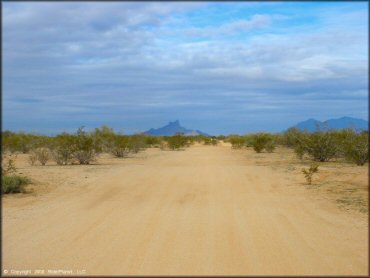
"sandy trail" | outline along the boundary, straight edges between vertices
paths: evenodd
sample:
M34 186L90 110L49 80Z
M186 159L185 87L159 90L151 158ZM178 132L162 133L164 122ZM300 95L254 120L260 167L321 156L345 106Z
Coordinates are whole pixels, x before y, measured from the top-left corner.
M109 177L93 182L86 187L70 192L55 194L29 206L8 206L5 201L3 215L3 270L50 269L79 270L85 270L88 275L309 275L366 275L368 270L368 256L367 223L364 218L354 217L307 195L302 191L285 185L286 181L283 175L268 168L246 163L246 158L224 146L196 146L183 151L169 152L142 161L141 165L128 165Z

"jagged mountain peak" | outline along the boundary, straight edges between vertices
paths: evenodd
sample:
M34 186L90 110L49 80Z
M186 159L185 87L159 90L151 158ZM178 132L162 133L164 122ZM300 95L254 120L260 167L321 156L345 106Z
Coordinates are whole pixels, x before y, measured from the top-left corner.
M189 129L182 127L179 120L174 120L176 121L170 122L165 126L156 129L152 128L144 133L145 134L153 136L172 136L177 134L180 133L191 136L192 135L203 135L210 136L202 131Z

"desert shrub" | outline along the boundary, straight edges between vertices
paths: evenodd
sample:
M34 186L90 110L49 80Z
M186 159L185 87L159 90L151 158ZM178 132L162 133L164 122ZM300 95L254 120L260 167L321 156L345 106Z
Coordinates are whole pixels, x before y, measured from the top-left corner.
M17 193L25 192L24 191L24 186L30 183L31 183L30 179L26 177L13 175L11 176L2 176L2 194Z
M15 133L8 131L4 131L2 134L2 150L7 152L14 153L28 153L32 150L36 148L43 147L49 147L49 146L53 138L46 136L42 135L30 134L22 132Z
M271 135L273 139L273 143L274 141L275 145L283 145L284 143L284 139L283 134L279 133L275 133L277 134L271 134Z
M145 140L145 136L138 134L136 135L132 135L128 137L128 147L130 151L130 152L137 153L146 147Z
M55 149L54 149L51 154L52 154L52 157L57 164L60 165L65 165L69 164L72 160L73 156L73 151L72 153L69 149L65 149L60 147Z
M13 174L17 171L15 164L16 155L14 154L7 155L3 154L2 156L1 167L1 171L2 175L6 175Z
M96 145L97 142L96 142L91 134L86 133L83 129L83 127L82 127L77 130L77 131L73 139L73 143L72 147L73 153L73 158L77 160L80 164L89 164L95 159L97 152L98 149L99 151L99 146Z
M188 136L187 138L190 145L191 143L191 145L195 143L204 143L205 139L206 141L208 137L204 135L195 135L191 136Z
M130 152L129 145L129 140L127 136L120 135L116 135L113 140L112 143L113 143L110 148L110 152L116 157L121 158L126 157L129 153Z
M160 145L161 141L162 140L158 137L152 136L146 136L144 139L145 145L149 147L158 147Z
M343 146L343 150L344 156L348 161L353 162L360 166L365 164L369 159L369 137L368 132L363 132L359 134L353 132L347 135L342 145Z
M60 165L67 165L68 163L72 162L73 158L74 150L75 137L71 135L66 133L62 133L54 138L52 146L52 157L57 164Z
M245 146L245 138L241 137L243 136L238 136L234 135L228 138L228 140L231 144L233 149L239 149Z
M218 140L216 138L204 137L203 139L204 145L212 145L214 146L218 144Z
M36 160L40 162L40 164L44 166L50 158L50 150L46 148L41 147L34 150L32 156L34 153Z
M294 150L298 157L301 158L306 154L315 161L323 162L331 160L333 158L338 156L338 151L339 147L335 136L335 132L327 131L317 131L313 133L304 132L300 136L294 147Z
M294 151L296 155L299 159L303 159L304 155L306 151L306 150L303 143L299 143L294 146Z
M30 149L29 145L30 137L23 133L15 133L8 131L2 133L2 144L3 150L10 151L8 152L14 153L18 152L25 153Z
M307 134L307 136L303 137L300 142L303 153L307 153L313 160L321 162L329 161L337 155L338 151L338 146L332 132L317 131L317 132Z
M113 129L108 126L104 125L99 128L95 128L95 129L91 134L92 139L94 143L94 148L99 151L110 152L113 142L115 139L116 134Z
M269 153L271 153L275 150L276 146L274 142L272 141L268 141L270 142L267 142L265 146L265 150Z
M37 157L34 151L30 151L29 154L28 161L31 166L34 166L37 160Z
M166 138L168 148L172 150L178 150L187 146L188 146L188 140L185 136L178 134L179 135L170 136Z
M281 143L289 147L295 147L301 141L302 137L304 137L306 133L307 132L303 132L296 128L289 128L289 129L285 131L281 138Z
M251 140L250 143L254 150L258 153L262 152L265 148L267 152L273 152L275 148L275 144L274 139L272 135L267 133L258 133L251 136Z
M166 150L168 148L168 144L166 140L165 140L161 141L161 142L159 146L160 150Z
M312 182L312 178L314 174L318 172L318 167L320 167L316 164L312 164L308 169L302 169L302 172L304 175L308 184L311 184Z

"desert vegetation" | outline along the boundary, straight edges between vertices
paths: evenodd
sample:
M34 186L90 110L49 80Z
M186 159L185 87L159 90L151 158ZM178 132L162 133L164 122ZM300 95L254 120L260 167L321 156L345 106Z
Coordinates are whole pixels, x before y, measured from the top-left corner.
M352 129L321 131L311 133L292 128L283 133L275 134L263 132L251 134L210 137L202 135L186 136L179 134L172 136L161 136L155 137L142 134L126 135L116 132L108 126L102 126L91 131L87 131L82 127L72 134L66 132L53 136L40 135L21 132L17 133L6 131L2 133L2 147L3 159L2 163L3 183L9 186L2 192L21 192L23 185L30 181L26 178L18 177L15 172L14 161L17 154L27 154L30 166L45 166L53 163L59 165L87 165L92 163L103 153L108 153L117 158L126 158L148 148L158 148L171 151L182 150L196 143L204 145L215 146L221 141L230 143L233 149L251 148L257 153L273 153L277 147L286 147L293 150L298 158L305 164L310 163L320 163L332 161L349 163L361 166L367 163L369 159L368 146L368 132L360 132ZM308 183L311 183L314 172L310 172L310 167L305 174Z
M353 165L364 166L369 160L369 133L366 131L360 131L352 129L330 130L318 130L315 132L302 131L294 128L290 128L283 133L279 133L275 134L262 132L243 135L229 135L222 140L230 143L233 149L241 149L245 148L254 150L257 154L264 153L271 153L275 151L277 147L293 150L301 165L305 166L309 165L309 168L303 168L302 172L308 184L311 184L314 176L318 172L318 168L321 163L335 162L338 168L341 165Z
M264 150L267 152L273 152L276 146L275 140L273 135L266 133L258 133L250 136L249 143L249 145L253 147L254 150L258 153L262 152Z
M279 145L293 149L298 158L302 159L306 159L317 162L340 161L354 163L360 166L369 161L369 155L368 151L369 143L369 136L367 131L358 131L351 129L319 131L313 132L301 131L294 128L290 128L286 132L278 134L264 133L260 133L248 134L243 136L239 135L230 135L223 140L229 142L233 149L251 148L257 153L265 152L269 153L273 152Z
M24 189L25 185L31 183L30 179L26 177L18 175L17 173L17 169L15 166L14 161L16 157L16 155L12 154L3 154L2 159L1 167L2 177L2 194L15 193L20 193L25 191Z
M369 136L367 131L356 131L352 129L321 131L320 130L312 133L297 131L299 130L290 129L283 135L283 141L286 146L293 148L296 154L300 159L304 159L306 157L313 161L322 162L332 161L332 160L349 162L360 166L365 164L369 159L368 147L369 145Z
M116 157L125 157L132 153L137 153L147 147L158 146L161 139L142 135L132 135L130 136L117 133L112 129L105 125L90 132L85 131L83 127L79 128L76 132L71 134L66 132L53 136L40 135L21 133L15 133L7 131L2 133L3 139L2 147L4 152L12 154L22 153L29 154L29 163L32 165L45 165L52 160L59 165L78 164L89 164L94 161L99 154L103 152L111 153Z
M247 137L245 136L233 135L231 135L227 137L225 141L231 143L232 147L232 148L237 149L243 148L243 147L247 146Z
M177 134L173 136L169 136L164 138L165 145L165 149L166 147L171 150L178 150L183 149L187 147L191 144L191 142L189 138L181 134Z
M303 173L308 184L312 184L312 179L314 174L318 172L318 169L319 165L317 164L311 164L309 168L307 169L303 168L302 170L302 174Z
M137 153L149 147L170 150L178 150L183 149L196 142L207 145L217 145L218 141L216 138L211 138L202 135L194 136L185 136L181 134L177 134L173 136L159 137L150 136L142 134L126 135L116 132L111 128L107 126L102 126L88 132L82 127L73 133L64 132L55 136L50 136L20 132L16 133L5 130L2 134L3 139L2 144L3 151L10 154L16 154L20 153L29 155L28 161L31 166L40 165L44 166L53 161L58 165L62 165L77 164L86 165L94 162L100 153L109 153L118 158L124 158Z

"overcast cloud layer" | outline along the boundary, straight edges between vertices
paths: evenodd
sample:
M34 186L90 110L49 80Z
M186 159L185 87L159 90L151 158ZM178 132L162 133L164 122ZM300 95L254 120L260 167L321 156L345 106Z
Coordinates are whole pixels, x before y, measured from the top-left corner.
M261 3L143 2L139 3L123 2L119 3L87 2L75 3L37 2L12 3L4 2L3 10L3 129L32 131L46 133L74 130L81 125L91 128L106 124L126 133L138 132L163 125L178 118L184 126L213 134L243 133L253 131L280 131L300 121L310 118L321 120L344 116L368 119L368 3L362 2L312 3L308 2L288 3L269 2Z

